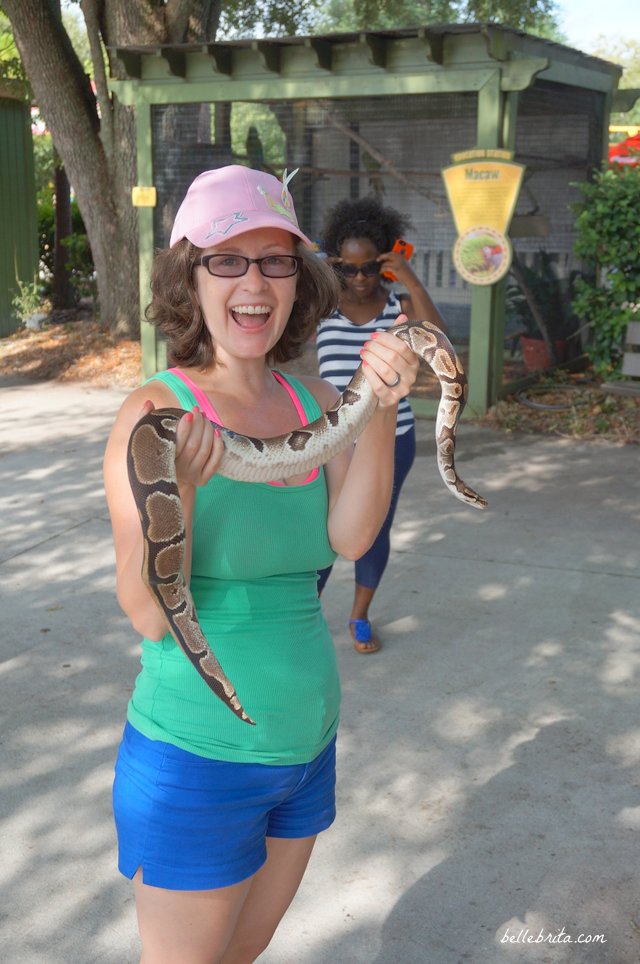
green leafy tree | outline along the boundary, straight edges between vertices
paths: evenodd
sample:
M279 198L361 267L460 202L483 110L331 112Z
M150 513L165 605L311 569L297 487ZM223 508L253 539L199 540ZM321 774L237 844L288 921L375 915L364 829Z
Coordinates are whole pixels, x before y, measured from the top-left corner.
M559 39L559 32L554 16L555 4L552 0L451 0L332 0L323 6L322 12L315 23L315 32L336 30L377 29L444 23L494 22L521 29L540 35Z
M220 9L217 35L219 39L229 39L259 35L268 36L291 36L302 33L311 33L320 5L319 0L235 0L235 2L224 2L216 4Z
M84 221L95 266L101 320L117 335L136 336L139 324L137 218L130 201L136 166L134 112L110 96L106 76L123 77L123 70L112 50L119 46L212 41L219 33L295 34L299 24L304 26L315 5L283 0L126 0L82 0L77 4L64 3L83 18L91 61L92 87L82 52L74 49L71 22L57 17L55 0L0 0L5 26L8 20L24 71L72 186ZM17 62L11 48L8 52L13 69Z
M131 204L131 189L135 182L135 126L133 110L110 96L106 77L123 78L123 69L113 52L116 47L213 41L217 38L288 35L304 32L317 33L329 28L323 0L77 0L63 0L63 20L56 14L58 0L0 0L5 27L8 19L22 65L18 63L13 48L8 48L9 69L23 69L73 189L84 221L95 266L101 319L114 333L131 336L138 333L137 215ZM415 0L330 0L335 29L343 27L362 29L448 21L499 20L512 26L532 29L550 14L552 0L501 0L499 7L482 0L420 2ZM270 152L265 126L253 119L268 163ZM235 136L245 145L249 123ZM77 30L80 13L86 29ZM87 46L92 68L87 70Z
M602 35L597 38L593 48L590 52L599 57L617 64L623 67L623 75L619 85L620 89L640 88L640 40L618 37L608 39ZM631 110L626 112L616 112L611 115L611 125L640 125L640 98Z
M0 8L0 78L10 80L19 81L26 84L26 75L14 38L13 33L9 19Z
M640 166L615 166L597 173L592 183L578 184L583 200L576 206L578 235L575 247L575 253L593 267L592 279L581 278L576 283L577 295L573 302L574 311L590 328L590 338L587 351L596 371L605 378L615 377L619 370L626 328L629 322L637 319L640 311L640 217Z

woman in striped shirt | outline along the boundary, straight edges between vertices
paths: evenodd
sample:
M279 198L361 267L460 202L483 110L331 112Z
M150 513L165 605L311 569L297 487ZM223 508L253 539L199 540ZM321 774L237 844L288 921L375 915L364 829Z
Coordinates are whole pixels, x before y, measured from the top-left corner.
M317 347L320 375L343 391L362 360L360 354L365 343L394 324L400 315L432 322L446 332L444 321L425 288L403 255L392 250L395 241L402 238L410 224L409 219L393 208L383 206L374 196L352 201L346 200L339 203L328 213L321 240L329 262L333 264L341 279L342 291L338 308L332 316L321 321L317 335ZM387 517L373 546L355 565L355 590L349 626L356 652L367 654L380 650L380 641L373 632L369 618L369 609L387 564L390 550L390 532L401 487L414 461L416 444L414 418L408 400L404 397L398 407L395 452L395 470L393 496ZM390 273L407 292L398 294L387 287L384 276ZM330 574L331 568L319 572L319 593L323 589Z

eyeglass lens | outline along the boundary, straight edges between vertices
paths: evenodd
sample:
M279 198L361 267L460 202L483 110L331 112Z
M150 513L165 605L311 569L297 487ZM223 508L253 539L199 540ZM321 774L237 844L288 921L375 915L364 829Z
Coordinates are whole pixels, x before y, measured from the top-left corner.
M205 266L211 275L221 277L240 277L247 273L251 264L257 264L263 276L273 278L289 277L297 273L301 264L301 259L297 256L273 255L256 259L251 259L244 256L236 255L203 255L196 263Z
M366 277L372 277L379 274L381 265L376 261L371 261L358 265L347 263L338 263L336 266L345 277L354 277L359 273Z

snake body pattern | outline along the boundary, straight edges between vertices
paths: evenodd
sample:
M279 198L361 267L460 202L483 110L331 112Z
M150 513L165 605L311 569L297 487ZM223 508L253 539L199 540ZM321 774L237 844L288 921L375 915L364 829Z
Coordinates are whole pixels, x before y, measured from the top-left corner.
M145 414L135 426L128 443L127 462L130 485L141 522L144 547L142 579L165 616L176 641L210 689L244 722L255 724L246 713L200 627L191 594L182 572L185 547L185 525L175 471L175 446L177 423L185 413L181 408L161 408ZM217 425L226 447L217 473L237 481L266 482L304 473L327 462L356 439L375 411L377 399L360 366L336 403L311 424L277 437L258 439L240 435ZM449 491L457 498L473 506L484 509L486 501L458 477L454 463L456 428L466 401L467 380L451 342L436 326L426 321L413 321L393 326L389 331L403 341L430 366L440 382L441 393L436 422L437 461L440 474Z

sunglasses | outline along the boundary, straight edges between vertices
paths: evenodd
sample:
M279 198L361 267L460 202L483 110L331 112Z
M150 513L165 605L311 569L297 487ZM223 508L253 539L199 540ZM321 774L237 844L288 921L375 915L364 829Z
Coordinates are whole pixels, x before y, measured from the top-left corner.
M250 264L257 264L262 275L268 278L284 278L293 276L299 271L304 260L298 256L274 255L253 259L238 255L228 254L208 254L195 259L194 265L205 267L210 275L217 277L235 278L243 276L248 272Z
M358 265L347 263L338 263L334 265L337 271L345 278L355 278L359 273L366 277L373 277L379 275L381 267L380 263L376 261L371 261Z

